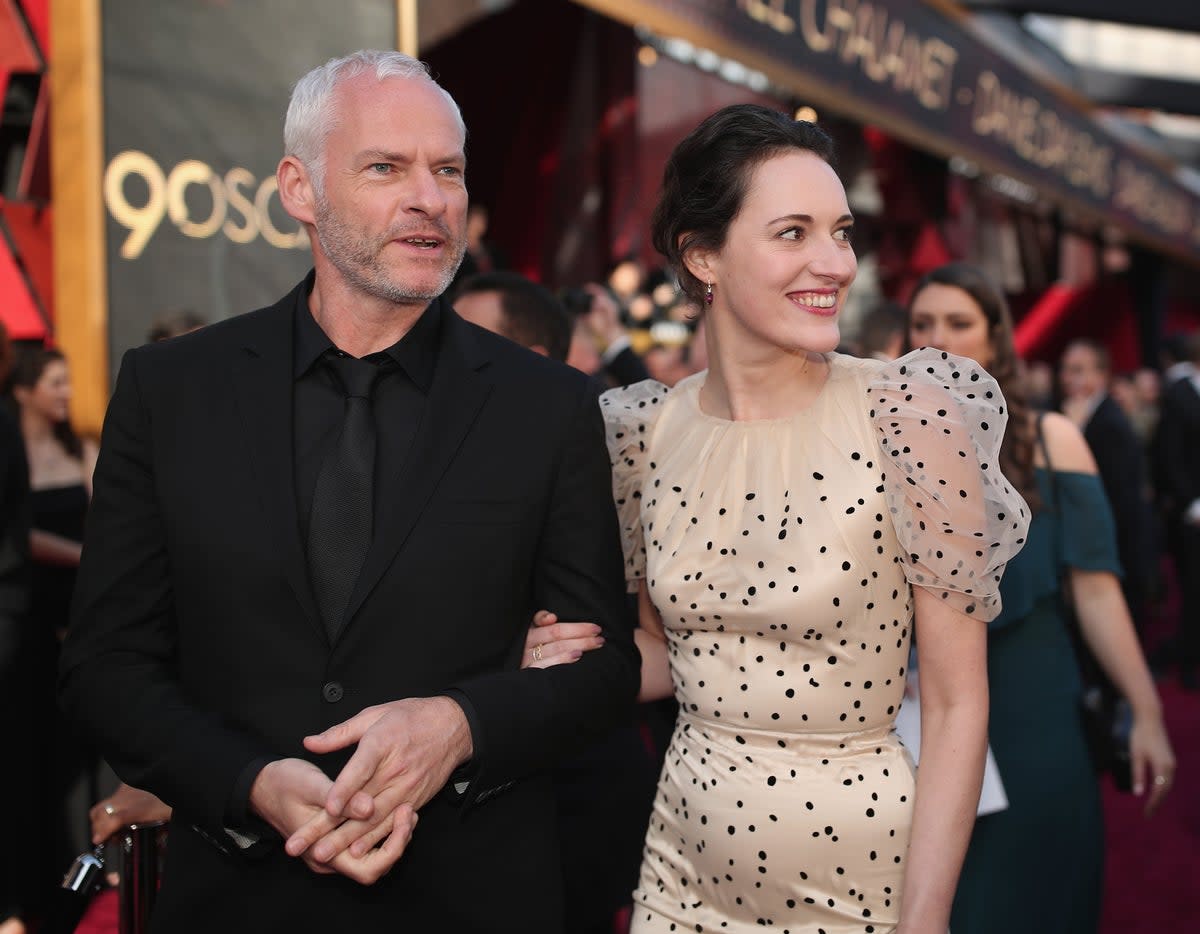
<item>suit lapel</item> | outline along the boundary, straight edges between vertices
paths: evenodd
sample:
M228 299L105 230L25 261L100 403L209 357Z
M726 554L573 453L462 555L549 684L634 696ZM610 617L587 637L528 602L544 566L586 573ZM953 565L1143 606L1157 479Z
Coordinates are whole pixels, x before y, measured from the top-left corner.
M401 548L458 451L491 389L491 381L480 372L487 362L468 326L444 303L437 361L425 411L398 477L379 478L377 520L373 542L348 604L343 633L352 625L354 616Z
M297 516L292 428L293 420L293 316L298 290L307 286L303 283L275 306L258 313L250 323L252 331L235 352L231 376L237 407L242 417L242 426L269 537L282 564L282 571L309 623L325 639L325 632L312 595Z

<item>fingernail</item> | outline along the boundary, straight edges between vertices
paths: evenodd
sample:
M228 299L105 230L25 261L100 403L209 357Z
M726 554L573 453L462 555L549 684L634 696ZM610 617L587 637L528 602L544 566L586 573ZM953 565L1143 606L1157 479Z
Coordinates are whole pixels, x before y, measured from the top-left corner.
M583 652L579 650L573 650L571 653L571 660L577 660L581 658L583 654Z

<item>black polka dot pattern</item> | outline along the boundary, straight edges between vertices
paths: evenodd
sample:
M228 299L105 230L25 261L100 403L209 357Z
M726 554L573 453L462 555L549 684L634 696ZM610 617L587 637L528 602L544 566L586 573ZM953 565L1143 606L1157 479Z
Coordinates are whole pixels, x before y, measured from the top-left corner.
M976 362L939 351L922 348L884 367L867 389L880 444L889 463L885 493L903 550L901 555L909 581L936 594L965 614L991 621L1001 610L999 586L1004 566L1023 546L1030 521L1026 503L999 471L999 452L1008 414L999 385Z
M940 494L928 498L926 526L945 520L973 537L980 491L1009 487L993 466L990 487L964 467L938 472L949 447L995 464L995 452L971 439L958 385L947 370L913 378L893 403L893 372L877 362L832 355L829 381L811 408L789 419L736 423L703 414L697 400L705 373L683 380L672 390L649 380L602 396L631 587L643 578L664 623L680 715L665 760L647 836L633 919L634 932L681 931L886 932L897 924L915 786L912 763L892 729L902 699L912 623L912 580L924 573L934 587L969 575L981 621L991 612L1002 547L992 542L1009 534L997 527L972 562L904 528L910 506L896 491L908 476ZM946 409L936 429L917 430L916 401ZM995 383L985 380L996 400L987 417L997 449L1005 419ZM907 357L909 366L953 366L926 353ZM1025 507L1013 493L1010 516ZM886 404L886 420L870 415Z

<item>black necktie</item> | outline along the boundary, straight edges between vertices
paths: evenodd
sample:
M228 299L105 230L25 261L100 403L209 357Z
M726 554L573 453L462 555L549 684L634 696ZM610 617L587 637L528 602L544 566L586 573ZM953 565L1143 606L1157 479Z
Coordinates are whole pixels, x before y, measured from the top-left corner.
M373 520L373 483L376 447L376 432L372 413L371 394L374 383L382 370L374 363L343 355L324 357L323 361L332 371L346 394L342 431L321 467L313 494L308 537L308 560L316 601L331 642L335 641L342 627L349 598L371 543Z

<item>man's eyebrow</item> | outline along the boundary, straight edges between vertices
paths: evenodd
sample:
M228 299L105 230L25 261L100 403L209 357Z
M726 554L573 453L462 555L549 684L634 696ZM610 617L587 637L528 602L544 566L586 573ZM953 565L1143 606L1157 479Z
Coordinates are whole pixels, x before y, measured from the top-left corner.
M386 162L407 163L411 161L411 157L405 154L377 149L367 149L355 153L355 162ZM466 165L466 155L461 151L455 151L433 160L437 164L444 164L448 163Z
M403 162L408 161L408 158L399 153L392 152L376 149L368 149L356 153L356 161L368 160L384 162Z

